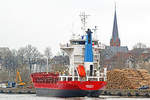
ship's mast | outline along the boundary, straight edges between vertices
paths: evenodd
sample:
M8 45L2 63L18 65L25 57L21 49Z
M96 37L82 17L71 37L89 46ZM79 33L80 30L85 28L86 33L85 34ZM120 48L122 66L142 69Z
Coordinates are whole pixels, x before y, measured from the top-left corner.
M85 14L85 12L82 12L80 13L81 23L82 23L82 27L81 27L81 30L83 31L83 33L85 33L87 27L87 18L88 18L88 16L90 16L90 15ZM84 34L85 35L85 34Z
M94 37L93 35L94 39L97 39L98 35L97 37L97 31L98 29L96 25L93 30L92 28L93 32L94 30Z

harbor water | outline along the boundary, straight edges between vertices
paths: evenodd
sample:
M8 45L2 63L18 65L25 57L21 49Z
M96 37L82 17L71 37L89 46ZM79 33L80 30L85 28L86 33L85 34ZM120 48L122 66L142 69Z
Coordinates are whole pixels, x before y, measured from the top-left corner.
M139 98L134 97L130 97L129 99L129 97L125 97L113 96L101 96L98 98L94 98L82 97L68 98L62 98L48 97L41 97L37 96L34 94L0 94L0 100L149 100L150 98L144 98L140 97L142 98L137 97Z

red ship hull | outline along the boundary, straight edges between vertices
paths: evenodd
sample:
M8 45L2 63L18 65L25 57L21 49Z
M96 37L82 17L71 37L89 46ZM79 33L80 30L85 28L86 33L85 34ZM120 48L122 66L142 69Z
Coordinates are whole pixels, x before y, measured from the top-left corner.
M47 96L64 97L77 97L90 96L95 97L100 95L102 89L105 87L106 83L107 82L101 81L60 81L58 80L58 76L54 76L54 77L50 79L49 77L48 79L49 75L45 76L47 74L41 74L43 75L37 74L39 75L35 74L32 74L31 76L34 86L36 89L36 94L40 96Z

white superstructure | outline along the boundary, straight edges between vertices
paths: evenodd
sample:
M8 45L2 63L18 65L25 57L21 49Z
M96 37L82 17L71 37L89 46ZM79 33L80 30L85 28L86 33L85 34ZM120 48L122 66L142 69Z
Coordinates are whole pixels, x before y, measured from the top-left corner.
M72 38L71 38L69 43L64 44L60 44L60 49L64 50L68 55L70 60L70 64L69 71L70 75L74 74L73 71L74 69L74 72L77 66L78 68L78 65L84 65L84 53L85 49L84 51L85 47L85 36L81 36L73 34ZM100 60L100 50L104 48L101 44L102 43L99 43L97 39L93 38L92 41L93 39L93 58L94 72L95 74L99 70L100 64L99 66Z

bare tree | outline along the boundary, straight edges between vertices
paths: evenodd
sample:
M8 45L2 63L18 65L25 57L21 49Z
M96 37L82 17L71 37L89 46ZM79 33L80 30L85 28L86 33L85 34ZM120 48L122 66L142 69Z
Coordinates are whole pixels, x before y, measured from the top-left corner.
M20 66L23 66L25 63L26 50L25 47L21 47L18 51L17 55L18 57L18 62Z
M134 49L140 48L143 49L147 47L145 44L138 42L140 43L138 43L133 46L133 50Z
M27 45L26 47L23 47L18 50L18 55L20 59L21 57L21 61L19 61L23 64L29 64L30 70L31 73L32 64L38 63L36 62L38 57L39 59L41 57L41 53L39 52L37 48L31 45Z
M25 56L27 59L32 58L30 59L34 59L41 56L41 55L37 48L32 46L33 45L27 45L25 48Z

